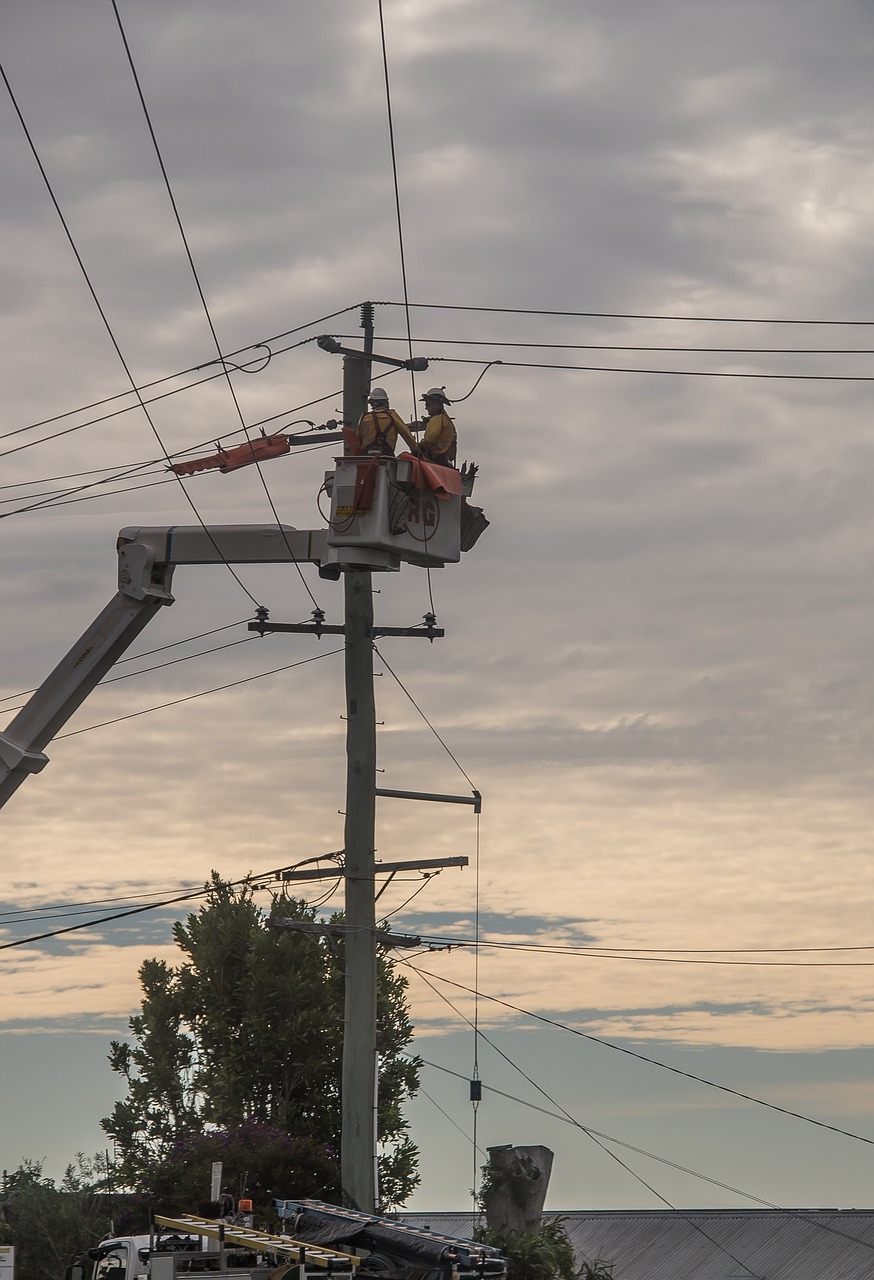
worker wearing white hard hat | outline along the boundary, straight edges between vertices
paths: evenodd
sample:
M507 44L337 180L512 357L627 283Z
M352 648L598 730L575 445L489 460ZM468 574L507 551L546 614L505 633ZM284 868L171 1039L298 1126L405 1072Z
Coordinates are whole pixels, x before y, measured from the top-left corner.
M419 446L420 453L423 458L439 465L455 467L457 448L457 435L454 423L445 411L446 407L451 403L446 396L444 389L435 387L428 390L421 398L425 402L426 414L424 434Z
M383 388L374 387L369 397L370 411L363 414L358 425L358 434L362 453L385 456L394 456L398 435L402 437L411 452L418 453L418 448L415 439L407 426L395 410L390 408L388 395Z

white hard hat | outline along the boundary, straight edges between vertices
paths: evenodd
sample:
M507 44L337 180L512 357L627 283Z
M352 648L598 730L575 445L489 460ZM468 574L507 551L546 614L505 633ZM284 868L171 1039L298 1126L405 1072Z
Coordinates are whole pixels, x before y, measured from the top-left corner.
M449 405L451 403L445 395L444 388L439 387L435 387L428 390L421 398L424 401L435 400L439 400L443 403Z
M387 404L389 401L389 397L386 391L380 387L376 387L372 389L369 397L369 401L372 405L377 402L383 402Z

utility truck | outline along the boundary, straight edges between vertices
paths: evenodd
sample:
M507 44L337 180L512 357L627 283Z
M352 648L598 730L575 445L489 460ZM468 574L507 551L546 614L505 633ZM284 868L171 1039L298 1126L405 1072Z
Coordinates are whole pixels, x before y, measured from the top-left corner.
M151 1234L107 1238L89 1252L94 1268L88 1277L81 1262L67 1269L65 1280L186 1280L190 1277L206 1280L310 1280L314 1277L356 1276L398 1280L506 1280L507 1260L500 1251L487 1245L407 1226L393 1219L357 1212L314 1200L276 1200L278 1215L288 1227L288 1234L272 1235L241 1224L236 1217L221 1219L156 1216Z

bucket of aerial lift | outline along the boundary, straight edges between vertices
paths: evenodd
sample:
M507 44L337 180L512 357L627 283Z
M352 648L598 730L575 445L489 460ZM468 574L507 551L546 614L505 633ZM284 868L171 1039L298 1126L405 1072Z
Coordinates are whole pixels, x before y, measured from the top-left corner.
M437 567L460 561L462 546L462 495L459 474L453 469L424 463L408 454L398 458L378 456L348 456L336 459L335 471L326 474L324 487L332 500L324 564L375 570L396 570L403 562L425 567Z

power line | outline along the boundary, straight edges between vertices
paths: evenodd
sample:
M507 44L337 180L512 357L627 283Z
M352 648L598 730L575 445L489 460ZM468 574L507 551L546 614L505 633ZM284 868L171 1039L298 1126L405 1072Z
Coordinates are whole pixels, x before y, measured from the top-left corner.
M217 355L222 364L222 371L239 420L248 441L249 433L227 364L222 357L222 349L194 260L147 104L128 40L124 29L116 0L111 0L118 27L166 189L207 323L213 340ZM266 481L261 465L253 452L252 456L267 500L302 584L314 607L318 609L318 603L295 556Z
M142 397L138 394L136 382L121 349L80 254L45 169L2 64L0 64L0 73L42 178L103 324L151 429L165 457L169 460L167 449ZM257 607L258 602L250 593L235 570L224 558L216 545L216 551L241 589ZM180 482L180 487L194 514L215 546L214 542L185 486Z
M396 148L394 132L386 37L382 0L377 0L384 79L386 108L396 215L396 221L407 337L408 354L411 360L413 356L413 346L407 277L400 198ZM414 414L416 406L416 394L415 373L411 368L410 373L413 409Z
M14 924L26 923L30 924L38 921L71 917L92 912L95 906L107 906L122 902L129 903L139 900L160 897L166 893L166 889L136 894L129 894L108 898L87 900L82 902L46 905L30 908L20 908L0 913L0 923L5 927Z
M658 1162L707 1183L745 1198L769 1208L781 1207L766 1200L645 1149L583 1124L572 1117L562 1109L553 1111L483 1082L483 1090L571 1126ZM431 1062L417 1054L416 1058L425 1066L440 1071L466 1083L468 1077L444 1065ZM493 1042L488 1041L496 1051L505 1057Z
M120 470L113 468L99 468L94 471L79 473L81 475L93 475L101 471L110 470L116 474L89 483L73 487L63 493L59 499L54 501L28 501L26 505L3 514L0 518L21 514L28 511L69 504L77 500L69 496L119 480L123 480L140 472L146 467L151 466L162 459L149 459L143 462L133 464ZM280 418L289 418L290 414L334 398L339 393L335 391L279 414L271 415L252 424L253 427L261 427ZM208 440L171 453L164 460L181 457L198 452L213 442ZM296 457L318 448L329 447L330 442L318 443L318 436L314 435L314 445L309 447L299 447L296 451ZM35 447L54 437L45 437L8 452L16 452ZM14 488L36 483L49 483L45 480L23 481L16 485L1 486L7 488ZM223 433L225 439L240 434L240 429ZM93 424L91 422L82 424L78 427L68 428L66 432L78 430ZM109 496L129 490L114 489L105 491ZM3 499L4 503L21 500L21 498ZM170 483L175 482L176 477L171 475L166 482ZM102 497L104 492L87 496ZM1 458L9 455L0 453ZM310 421L297 419L293 421ZM163 483L166 481L158 481L154 483ZM31 498L40 495L30 495Z
M780 380L822 382L874 382L874 375L812 374L776 373L755 372L618 367L570 365L542 362L528 362L505 360L500 362L504 368L539 369L558 371L574 371L663 376L763 380ZM431 363L440 362L459 364L479 364L482 362L458 357L430 356Z
M475 1158L477 1153L481 1159L485 1156L485 1152L477 1146L475 1142L472 1138L426 1090L419 1084L416 1092L422 1094L449 1122L473 1147ZM417 1058L417 1060L427 1065L434 1065L428 1063L423 1059ZM454 1076L459 1074L453 1072Z
M651 954L647 955L624 953L616 949L609 949L529 943L513 943L451 935L436 935L421 935L431 941L452 941L463 945L514 951L574 956L587 959L601 959L654 964L701 965L767 967L817 967L821 968L844 967L874 967L874 961L774 961L693 959ZM856 948L836 949L832 950L853 950ZM867 950L872 948L857 948Z
M809 1225L838 1236L869 1249L874 1249L874 1244L827 1224L808 1217L809 1211L792 1210L695 1170L614 1136L581 1124L562 1109L555 1112L484 1083L485 1091L556 1120L569 1124L603 1140L646 1157L666 1166L761 1205L796 1218ZM432 1062L418 1055L403 1054L408 1058L467 1083L467 1077L451 1068Z
M203 370L218 361L208 361L136 386L133 390L116 393L80 407L57 414L0 435L0 440L60 421L75 414L89 411L128 396ZM313 319L288 330L222 355L219 362L225 363L248 351L266 347L271 353L270 358L298 348L314 339L306 339L275 351L271 344L295 334L305 329L323 325L328 321L357 309L358 303ZM222 371L218 371L167 394L173 395L222 376ZM235 367L240 371L249 372L247 365L254 362L249 361ZM138 406L132 405L120 412L125 412ZM98 418L93 421L105 420Z
M501 1050L463 1014L426 979L427 984L435 993L443 998L457 1014L474 1029L476 1035L484 1040L515 1070L533 1087L554 1106L558 1106L566 1118L590 1138L601 1150L618 1164L662 1203L676 1213L718 1249L754 1276L754 1272L733 1253L718 1242L699 1224L688 1217L639 1174L634 1170L613 1151L608 1149L596 1134L586 1126L577 1121L539 1085L512 1059Z
M197 890L189 891L179 895L119 912L96 919L16 940L0 944L0 950L10 949L49 939L87 928L92 928L152 910L160 909L205 896L210 892L212 885L208 884ZM252 884L254 889L266 887L252 882L266 880L278 880L283 872L292 871L308 862L321 861L326 855L313 858L309 858L285 868L255 876L250 875L238 880L227 882L231 887Z
M441 345L505 347L556 350L592 350L596 351L725 354L843 355L874 355L874 348L798 348L750 347L639 345L521 341L511 341L500 339L467 339L447 338L431 335L417 339L421 347L431 342ZM406 342L405 338L384 336L382 342ZM336 334L337 338L348 339L355 338L355 334Z
M243 636L243 640L230 640L228 644L220 644L211 649L202 649L197 653L188 653L179 658L172 658L167 662L156 663L154 667L144 667L139 671L129 671L120 676L110 676L109 680L101 680L98 686L100 690L105 685L115 685L120 680L133 680L134 676L146 676L153 671L164 671L164 667L177 667L180 662L190 662L194 658L205 658L208 653L219 653L224 649L233 649L242 644L250 644L252 640L261 638L254 636ZM23 703L18 707L3 707L4 712L18 712L28 704ZM72 733L60 733L59 737L73 737ZM164 703L165 707L171 707L172 703ZM106 721L108 725L115 721ZM81 729L76 732L87 732Z
M428 718L375 644L372 648L383 664L445 750L474 791L476 791L474 784L458 760L434 726Z
M385 923L390 919L399 915L414 898L437 876L441 873L438 871L433 873L426 873L422 878L417 888L397 907L393 909L382 917L375 921L375 926Z
M0 457L7 457L26 450L65 436L99 423L111 420L141 406L139 400L133 405L128 405L105 414L99 415L86 421L44 436L0 453ZM224 376L223 372L219 371L201 379L148 398L143 397L143 403L150 405ZM298 407L302 408L321 403L338 395L339 391L333 391L324 396L316 398ZM275 354L282 354L306 345L315 339L307 338L279 350ZM250 425L255 426L272 421L285 414L275 414ZM84 410L72 410L53 419L44 420L49 423L77 413ZM16 434L33 429L31 426L17 429L9 434ZM132 388L132 393L121 393L124 394L139 394L139 387ZM169 456L178 456L178 451ZM167 456L162 454L162 458Z
M344 652L341 647L318 655L247 677L161 704L63 734L56 735L54 741L58 741L149 714L207 696L211 694L232 689L265 677L293 669Z
M180 656L151 667L144 668L105 679L99 682L99 688L121 681L133 678L211 654L244 644L248 644L259 638L253 635L192 654ZM25 703L20 706L15 706L3 708L4 712L19 711ZM72 735L59 735L63 737Z
M428 976L535 1020L615 1051L738 1098L855 1140L874 1146L874 1139L864 1136L767 1101L685 1070L668 1064L629 1048L582 1031L569 1025L496 997L436 974L429 972ZM424 972L408 964L417 974Z
M245 618L240 620L211 629L155 648L119 658L115 664L117 666L147 658L169 650L225 631L245 624L250 620ZM0 702L29 696L36 692L36 687L13 694L0 695ZM5 710L16 710L20 708L8 708Z
M874 326L874 320L851 320L708 316L609 312L561 310L426 303L408 303L411 308L465 312L580 318L644 320L651 321L786 325L859 326ZM388 306L401 306L405 304L393 301L381 301L373 305Z

